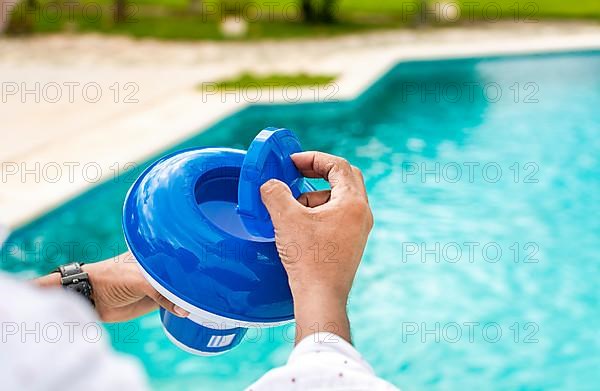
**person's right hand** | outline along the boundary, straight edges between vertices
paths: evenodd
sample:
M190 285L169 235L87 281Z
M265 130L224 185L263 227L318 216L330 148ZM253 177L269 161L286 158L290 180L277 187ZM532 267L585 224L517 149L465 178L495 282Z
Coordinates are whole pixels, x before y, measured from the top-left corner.
M359 170L348 163L345 159L319 152L304 152L292 155L292 160L303 175L312 178L323 178L330 183L331 190L318 191L302 194L296 201L287 185L275 179L266 182L261 188L262 199L270 214L275 230L275 240L280 257L287 272L290 286L293 295L297 327L296 332L296 342L313 332L326 331L332 332L350 341L349 325L346 313L346 303L373 221L362 176Z

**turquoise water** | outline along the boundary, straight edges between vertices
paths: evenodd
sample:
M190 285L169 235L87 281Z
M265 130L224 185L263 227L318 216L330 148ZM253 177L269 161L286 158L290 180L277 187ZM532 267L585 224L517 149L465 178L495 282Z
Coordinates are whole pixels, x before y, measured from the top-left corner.
M349 304L355 344L381 376L407 390L430 389L543 390L593 390L600 381L600 299L599 295L600 189L600 53L588 53L403 63L397 66L357 100L337 103L249 107L175 148L202 145L245 147L260 128L272 125L295 129L305 148L343 155L363 170L376 222ZM38 274L72 258L90 261L99 260L125 249L119 217L125 192L145 162L131 172L98 186L13 234L10 249L4 249L2 267L25 277ZM131 323L109 326L115 347L142 360L156 389L241 389L272 367L283 363L291 350L291 328L280 328L247 335L251 339L229 354L214 358L196 358L173 347L162 333L156 313Z

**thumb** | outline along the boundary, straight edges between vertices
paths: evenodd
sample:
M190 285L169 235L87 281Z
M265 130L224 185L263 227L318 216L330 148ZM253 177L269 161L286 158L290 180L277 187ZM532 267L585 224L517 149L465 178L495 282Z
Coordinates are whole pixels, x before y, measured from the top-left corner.
M268 211L274 224L277 224L284 212L290 211L300 206L296 199L294 198L290 189L286 184L276 179L271 179L264 183L260 188L262 200Z

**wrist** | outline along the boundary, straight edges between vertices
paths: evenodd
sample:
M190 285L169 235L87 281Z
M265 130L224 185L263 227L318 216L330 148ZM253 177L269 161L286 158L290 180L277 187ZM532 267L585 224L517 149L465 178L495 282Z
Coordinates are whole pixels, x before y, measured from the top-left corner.
M32 282L41 287L61 287L68 291L74 292L90 301L92 306L94 305L94 301L92 297L93 290L90 281L89 275L83 267L83 265L77 262L65 264L60 266L48 275L37 278Z
M303 303L305 302L310 305L312 303L320 303L329 307L346 308L347 301L349 294L349 290L342 287L326 283L317 282L313 281L307 284L300 283L298 282L289 284L292 294L295 303Z
M101 289L101 285L97 280L96 265L98 264L84 264L86 265L82 265L81 269L88 274L88 278L90 283L94 288L91 293L91 298L95 303L96 301L96 296L97 292L96 291L97 289Z
M330 332L335 334L350 342L350 328L346 310L347 296L328 289L319 290L313 289L294 294L294 310L296 322L296 344L305 337L314 333L321 332Z

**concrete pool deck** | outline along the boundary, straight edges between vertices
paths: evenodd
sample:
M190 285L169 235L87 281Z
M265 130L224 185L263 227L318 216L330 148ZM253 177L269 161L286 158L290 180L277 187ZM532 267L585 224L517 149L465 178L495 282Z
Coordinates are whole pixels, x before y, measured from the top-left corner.
M94 35L64 35L6 39L0 38L0 53L2 142L0 146L0 224L15 228L32 220L101 181L109 180L130 166L194 135L219 120L251 103L340 100L354 98L400 60L405 60L600 49L600 24L579 22L557 23L517 23L506 22L477 26L379 32L322 39L246 42L166 42ZM309 89L265 92L259 96L251 91L216 93L209 84L204 92L197 89L198 84L236 75L245 71L260 73L324 73L338 75L335 85L318 91Z

